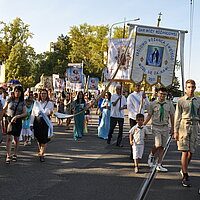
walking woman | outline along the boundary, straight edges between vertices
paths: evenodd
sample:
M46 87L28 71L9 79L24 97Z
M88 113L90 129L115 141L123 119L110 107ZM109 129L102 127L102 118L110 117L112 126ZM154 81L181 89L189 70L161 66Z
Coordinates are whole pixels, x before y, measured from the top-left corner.
M84 124L85 114L83 111L81 114L77 115L74 116L75 125L74 130L74 139L77 140L77 139L82 137L84 132ZM78 113L82 111L86 108L86 104L84 99L84 95L82 91L79 91L77 95L77 99L73 102L74 114Z
M101 106L103 109L102 114L102 118L100 124L98 128L98 137L99 137L103 139L108 139L108 135L110 127L110 123L111 101L110 102L111 96L111 94L112 93L108 92L105 94L105 98L102 103Z
M8 98L3 109L3 113L4 115L7 110L7 119L8 123L6 139L6 149L7 153L6 160L6 164L10 164L11 161L16 162L17 160L17 154L19 146L19 137L21 132L22 126L22 118L26 116L26 104L24 100L24 95L23 88L20 86L16 86L14 89L14 93L13 97ZM14 152L12 158L11 156L12 136L14 136Z
M67 93L64 103L65 107L64 111L65 109L65 114L71 115L72 113L73 115L72 108L72 94L68 93ZM72 118L66 118L66 129L70 129L69 128Z
M50 140L49 136L51 136L53 129L53 128L52 124L50 120L50 116L53 114L54 106L54 105L49 99L48 93L46 89L42 89L39 94L38 101L35 101L34 104L31 116L31 124L33 127L34 131L34 135L37 140L38 144L39 151L38 155L41 162L44 162L45 160L44 156L46 149L47 144Z

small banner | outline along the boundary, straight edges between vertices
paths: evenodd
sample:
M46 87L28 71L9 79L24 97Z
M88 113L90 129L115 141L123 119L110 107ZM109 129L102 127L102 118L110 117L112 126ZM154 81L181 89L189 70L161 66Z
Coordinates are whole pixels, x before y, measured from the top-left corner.
M130 80L131 70L132 63L133 57L132 57L134 49L134 39L131 39L129 46L125 55L125 51L129 41L129 39L112 39L109 41L108 58L108 74L107 74L110 79L112 79L114 74L118 67L121 62L121 65L114 79L115 80L122 80L126 81L127 79L128 81Z
M82 70L83 72L82 67L70 67L69 70L69 78L68 76L70 83L82 83L82 73L83 75Z
M99 79L97 78L89 77L88 84L88 89L91 90L98 90L98 85Z
M144 74L146 77L146 81L149 85L153 85L159 82L166 87L172 84L176 59L177 49L179 36L179 32L177 30L173 30L150 27L137 26L136 31L135 43L134 58L132 70L131 75L131 79L136 83L142 82Z
M44 89L45 88L52 89L53 88L53 84L51 83L53 83L52 76L41 76L41 81Z

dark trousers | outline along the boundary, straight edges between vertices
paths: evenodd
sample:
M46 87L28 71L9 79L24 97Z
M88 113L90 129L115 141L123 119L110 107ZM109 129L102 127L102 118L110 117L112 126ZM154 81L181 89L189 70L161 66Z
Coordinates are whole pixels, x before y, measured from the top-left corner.
M120 118L110 117L110 128L108 136L108 140L111 140L112 136L112 135L117 124L118 122L119 127L119 131L117 141L117 145L120 145L121 141L122 141L123 131L124 118Z
M136 120L134 120L130 118L129 117L130 129L137 124ZM134 159L133 158L132 146L129 147L131 147L130 158L130 159Z

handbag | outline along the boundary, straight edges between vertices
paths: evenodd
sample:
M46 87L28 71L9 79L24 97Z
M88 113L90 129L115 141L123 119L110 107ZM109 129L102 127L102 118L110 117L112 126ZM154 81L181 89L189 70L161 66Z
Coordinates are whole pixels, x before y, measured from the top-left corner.
M8 116L8 120L7 133L12 132L17 132L18 130L16 126L17 122L11 122L11 119L15 116L17 108L19 104L19 100L17 104L18 105L16 105L13 117Z

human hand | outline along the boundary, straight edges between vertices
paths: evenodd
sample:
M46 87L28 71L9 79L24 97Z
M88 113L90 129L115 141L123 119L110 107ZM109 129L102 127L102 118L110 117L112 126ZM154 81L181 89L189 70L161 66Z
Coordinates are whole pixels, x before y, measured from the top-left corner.
M130 145L133 146L133 141L130 141Z
M146 97L146 93L143 92L142 97L144 100Z
M176 132L174 134L174 139L177 141L179 141L179 134L180 133Z

